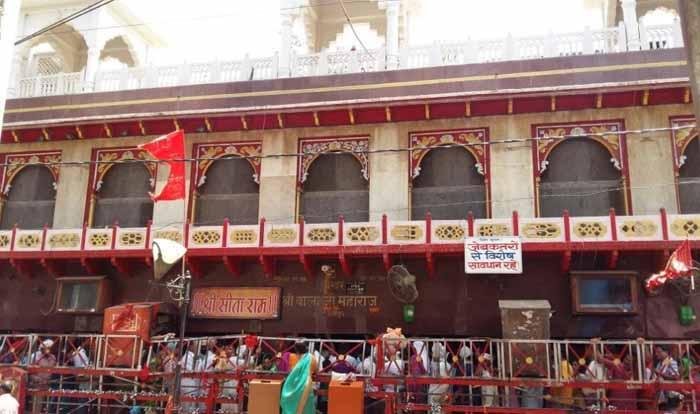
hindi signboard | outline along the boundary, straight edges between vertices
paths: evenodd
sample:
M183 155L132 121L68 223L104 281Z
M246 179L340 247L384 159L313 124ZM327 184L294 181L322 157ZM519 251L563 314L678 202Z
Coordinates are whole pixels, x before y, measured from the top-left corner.
M195 318L230 319L276 319L280 317L281 288L277 287L210 287L206 288L197 288L193 291L190 315Z
M465 243L465 273L470 274L518 274L522 273L522 247L520 237L505 236L503 237L478 237L466 238Z

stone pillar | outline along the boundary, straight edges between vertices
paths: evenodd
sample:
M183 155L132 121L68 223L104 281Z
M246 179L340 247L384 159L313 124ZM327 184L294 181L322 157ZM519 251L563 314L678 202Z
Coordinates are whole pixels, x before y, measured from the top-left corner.
M400 2L386 2L386 45L387 69L397 69L399 65L399 22Z
M636 9L637 0L620 0L623 13L624 24L625 24L627 35L627 44L628 50L639 50L642 46L640 41L639 24Z
M87 62L84 71L84 77L83 92L93 92L95 88L96 77L99 65L99 61L101 52L101 48L97 45L94 45L89 47L87 54Z
M4 111L4 102L6 97L15 97L17 93L18 82L24 71L24 65L21 64L26 62L26 55L28 52L28 44L26 43L17 47L14 46L14 42L21 29L20 18L20 1L6 1L2 13L2 23L0 26L0 54L3 58L0 62L0 95L0 127L2 124L2 114ZM6 60L9 56L13 56L11 63Z
M259 214L261 218L265 218L268 223L293 223L296 219L297 193L296 175L297 157L271 157L262 159L259 200ZM297 144L297 139L286 139L284 131L265 131L262 140L263 155L286 153L292 154L296 152Z
M9 70L9 76L7 82L7 98L14 98L19 97L20 91L20 82L27 74L27 70L29 49L26 45L16 47L14 51Z
M700 22L700 2L697 0L678 0L679 11L683 31L684 41L688 62L693 99L695 118L700 120L700 25L696 22Z
M279 54L278 73L278 77L284 78L291 76L292 62L292 45L293 23L293 15L287 11L283 11L281 14L281 41Z
M369 155L370 189L369 206L370 210L369 221L380 221L384 213L390 220L409 220L409 189L408 168L409 152L382 152L380 153L373 153ZM369 143L370 150L405 148L406 144L405 135L400 134L399 124L392 123L377 127Z
M54 213L53 228L59 229L76 228L82 228L83 223L87 192L84 190L88 187L89 177L89 168L81 166L63 166L60 170L56 195L56 199ZM92 148L90 141L74 141L69 144L65 145L62 151L62 161L69 162L90 160Z

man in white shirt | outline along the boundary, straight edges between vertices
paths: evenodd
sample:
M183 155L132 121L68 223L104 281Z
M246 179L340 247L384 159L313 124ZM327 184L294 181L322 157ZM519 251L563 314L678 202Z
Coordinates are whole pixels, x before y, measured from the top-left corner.
M13 387L11 382L3 381L0 385L0 414L18 414L19 402L11 395Z
M195 371L196 363L195 354L192 350L192 344L185 344L185 349L182 357L180 360L182 374L191 374ZM181 379L181 387L180 385L181 398L196 397L198 389L199 381L195 378L183 375ZM191 412L197 405L193 403L182 403L181 408L186 412Z
M195 371L199 373L210 372L214 371L217 358L215 351L217 347L216 340L212 338L206 341L206 353L198 358L196 362ZM196 381L198 389L195 392L193 396L205 397L207 396L212 382L203 378ZM201 403L197 405L201 412L205 409L207 404Z

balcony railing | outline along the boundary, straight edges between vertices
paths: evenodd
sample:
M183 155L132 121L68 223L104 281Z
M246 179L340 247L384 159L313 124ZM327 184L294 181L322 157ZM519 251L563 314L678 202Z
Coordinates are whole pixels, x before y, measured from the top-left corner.
M518 236L522 239L524 251L585 249L602 247L640 249L667 248L666 244L688 239L700 241L700 215L668 215L662 211L657 215L627 216L578 217L522 218L515 213L509 218L449 220L438 220L400 221L389 220L385 216L381 221L357 223L340 220L335 223L312 224L306 223L274 224L262 220L256 225L231 225L226 221L220 225L206 226L186 226L184 235L182 226L131 228L114 227L102 228L23 230L19 228L0 232L0 256L31 256L51 251L51 257L72 256L71 252L94 253L119 251L128 256L143 254L153 238L168 238L185 244L193 255L205 255L212 249L229 249L231 255L258 255L261 247L270 250L297 248L318 248L329 253L335 247L351 250L356 246L367 252L384 247L401 246L403 251L409 252L411 244L419 251L429 245L434 251L459 252L467 236Z
M21 79L14 92L16 98L31 97L163 87L239 81L384 71L394 69L402 69L567 56L617 53L637 49L639 46L630 46L624 24L617 27L579 32L517 38L510 36L501 39L483 40L471 40L459 43L437 42L431 45L405 47L399 51L398 56L389 56L384 48L369 51L325 52L308 55L291 55L289 63L281 62L278 55L266 58L231 61L221 61L163 66L150 66L98 72L93 79L86 79L84 72L58 74L49 76L39 76ZM648 26L640 25L639 41L643 50L674 48L683 46L680 22L668 25Z

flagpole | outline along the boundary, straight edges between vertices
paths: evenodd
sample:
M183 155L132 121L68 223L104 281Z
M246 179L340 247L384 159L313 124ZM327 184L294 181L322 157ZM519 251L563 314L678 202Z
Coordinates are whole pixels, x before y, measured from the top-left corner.
M185 174L186 166L185 141L184 132L178 125L175 131L148 143L137 146L147 151L159 161L167 163L170 168L167 182L158 195L154 194L151 195L154 202L163 201L183 200L183 207L182 238L185 248L187 244L187 184ZM177 346L177 356L178 360L175 366L174 379L174 386L172 392L172 412L179 413L181 408L182 380L183 363L187 363L183 358L187 352L185 345L185 336L189 306L191 298L191 273L187 270L186 259L187 248L181 260L181 271L177 278L167 286L177 291L177 300L179 308L179 332Z
M183 360L186 351L184 345L191 292L191 277L190 273L187 269L187 251L186 249L181 262L181 276L183 279L183 295L180 304L180 322L178 346L178 350L179 360L176 366L175 377L175 387L173 395L173 409L174 413L179 414L181 411L182 364L188 362ZM185 178L184 182L185 190L185 196L182 198L183 202L183 220L182 224L183 244L187 247L187 241L185 238L188 233L187 230L188 223L187 218L187 182ZM183 151L183 159L185 155ZM182 163L185 163L184 158Z

